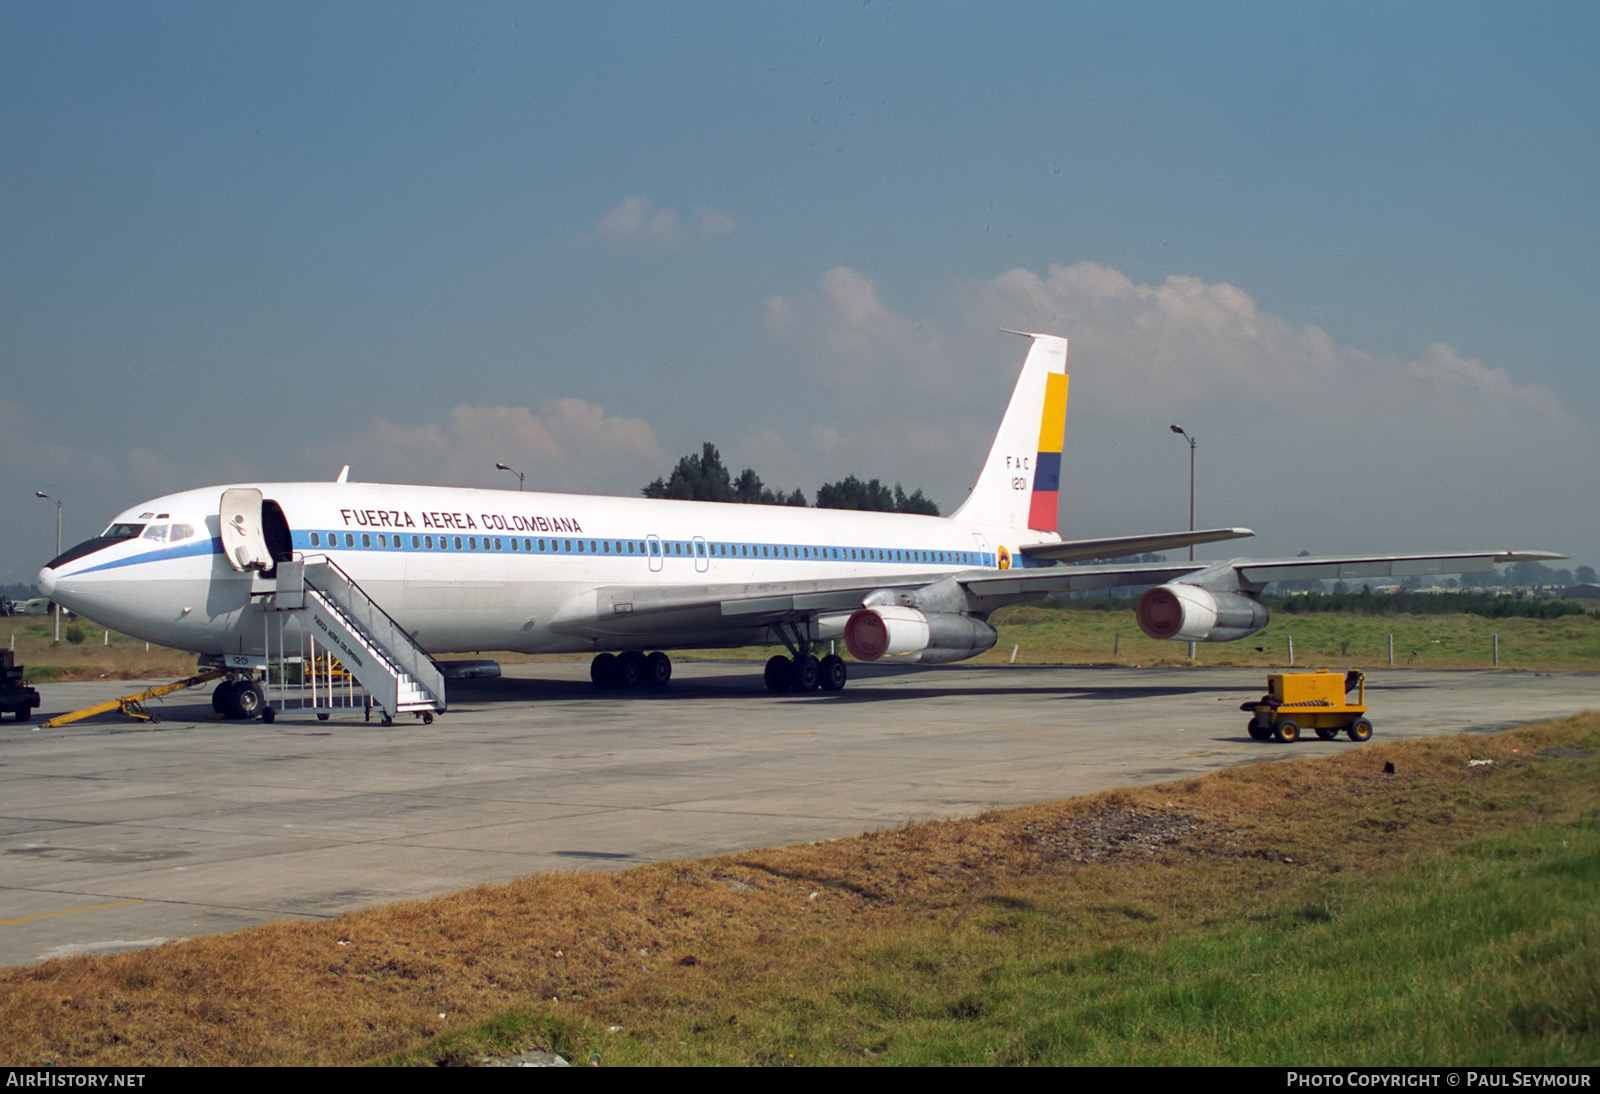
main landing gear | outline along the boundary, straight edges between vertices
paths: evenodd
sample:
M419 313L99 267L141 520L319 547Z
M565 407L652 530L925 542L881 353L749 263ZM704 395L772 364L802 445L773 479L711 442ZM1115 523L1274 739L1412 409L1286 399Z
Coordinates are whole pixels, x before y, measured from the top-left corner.
M590 673L592 682L603 691L645 687L664 689L671 678L672 668L670 657L665 653L657 651L646 654L640 651L627 651L621 654L600 653L592 660Z
M790 658L780 655L770 658L765 667L765 683L768 690L775 693L812 691L816 690L839 691L844 688L848 675L847 663L841 658L831 653L819 659L807 652Z
M779 655L770 658L765 667L764 678L767 689L774 693L820 691L838 692L844 688L848 675L847 663L832 652L818 659L811 651L819 644L811 640L809 623L773 624L772 630L790 652L790 657Z

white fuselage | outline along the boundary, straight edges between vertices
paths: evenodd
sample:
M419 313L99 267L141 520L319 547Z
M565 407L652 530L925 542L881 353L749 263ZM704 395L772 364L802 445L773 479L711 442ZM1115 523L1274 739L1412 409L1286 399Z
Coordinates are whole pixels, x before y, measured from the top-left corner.
M773 641L766 627L702 626L688 620L642 635L605 634L608 608L597 590L750 586L780 589L785 582L837 579L884 586L936 580L943 575L1024 564L1016 530L913 515L488 490L337 482L257 485L283 511L296 557L326 556L347 572L426 649L435 652L485 650L560 651L726 645ZM120 514L112 524L142 530L40 574L40 589L73 611L128 634L167 646L204 653L231 653L258 643L259 622L251 621L251 594L262 592L262 577L230 567L219 534L220 485L157 498ZM1028 541L1058 538L1052 533L1027 533Z

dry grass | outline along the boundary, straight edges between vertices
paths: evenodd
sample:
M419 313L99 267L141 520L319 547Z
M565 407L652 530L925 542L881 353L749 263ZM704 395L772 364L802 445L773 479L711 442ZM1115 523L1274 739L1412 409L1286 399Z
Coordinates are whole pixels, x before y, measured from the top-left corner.
M178 678L195 673L196 655L156 646L112 632L86 620L64 619L62 625L63 638L58 644L54 640L54 620L49 617L17 616L0 619L0 639L15 649L15 662L25 667L27 681ZM67 638L75 629L82 641L74 643Z
M1251 916L1345 872L1383 872L1482 835L1594 808L1595 780L1545 779L1538 749L1595 742L1600 714L1500 734L1366 745L1326 758L1255 764L1167 785L1109 792L1065 802L821 843L647 867L619 875L546 875L314 923L287 922L110 957L59 960L0 972L0 1062L7 1064L343 1064L417 1051L425 1060L451 1056L437 1038L467 1030L510 1010L539 1014L564 1029L625 1026L636 1039L666 1036L666 1022L691 1017L699 1030L735 1019L753 986L803 1005L835 958L892 940L896 930L953 930L970 917L1003 915L1008 902L1048 898L1061 912L1063 934L1103 944L1161 937ZM1494 759L1491 767L1468 767L1468 759Z

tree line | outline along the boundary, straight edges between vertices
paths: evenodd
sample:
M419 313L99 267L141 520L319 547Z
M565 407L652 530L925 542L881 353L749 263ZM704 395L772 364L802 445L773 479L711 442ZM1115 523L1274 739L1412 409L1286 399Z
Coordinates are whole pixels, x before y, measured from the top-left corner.
M801 489L789 491L769 488L752 468L746 468L735 477L728 469L715 445L707 440L700 453L683 456L669 475L655 479L641 489L643 496L651 498L807 507L810 503ZM940 508L919 489L908 495L898 482L890 488L875 478L864 482L853 474L837 482L823 484L816 492L815 506L821 508L861 510L940 515Z

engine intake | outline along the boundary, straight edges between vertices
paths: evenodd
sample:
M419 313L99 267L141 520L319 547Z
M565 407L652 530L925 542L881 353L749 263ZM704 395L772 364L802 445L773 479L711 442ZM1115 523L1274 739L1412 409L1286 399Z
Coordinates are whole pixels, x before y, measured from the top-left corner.
M847 648L856 659L867 662L889 657L911 662L936 663L959 661L978 655L993 647L998 638L997 630L985 621L964 614L939 612L925 613L915 608L898 605L882 605L864 608L853 613L845 624L844 635Z
M1140 599L1136 609L1136 619L1143 632L1152 638L1194 641L1232 641L1253 635L1267 625L1271 616L1268 609L1254 598L1238 593L1216 592L1192 585L1173 583L1150 589Z

